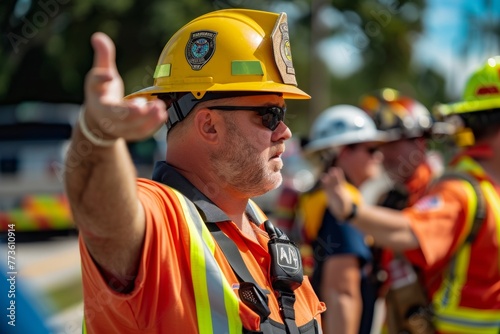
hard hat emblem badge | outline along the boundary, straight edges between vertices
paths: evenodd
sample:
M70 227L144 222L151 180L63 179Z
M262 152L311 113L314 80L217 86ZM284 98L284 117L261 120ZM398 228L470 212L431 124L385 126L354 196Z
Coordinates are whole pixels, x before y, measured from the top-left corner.
M191 33L189 40L186 46L185 52L186 58L188 62L193 70L199 70L210 60L214 53L216 44L215 40L217 32L205 30L203 31L196 31Z
M283 81L285 84L289 84L297 86L297 82L295 76L295 70L293 66L291 50L288 30L287 17L285 13L281 13L279 17L271 34L273 44L273 48L275 59L275 61Z

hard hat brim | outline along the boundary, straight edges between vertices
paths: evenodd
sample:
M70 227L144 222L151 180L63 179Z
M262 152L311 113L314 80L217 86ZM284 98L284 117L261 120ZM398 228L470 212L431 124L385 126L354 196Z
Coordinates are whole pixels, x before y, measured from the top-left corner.
M440 111L443 116L447 116L455 114L460 114L476 112L494 109L500 109L500 99L483 99L485 100L466 101L449 104L445 105Z
M154 99L155 94L163 93L184 92L201 92L201 97L208 91L216 92L232 91L230 92L241 91L252 91L273 92L282 93L284 99L311 99L310 95L295 86L270 82L269 83L263 82L257 82L253 83L243 83L213 84L207 85L205 90L200 90L200 85L196 84L196 89L190 89L189 85L183 84L178 86L174 85L168 87L162 86L151 86L133 93L126 96L127 99L138 97L144 97L148 99ZM197 93L192 95L197 96Z

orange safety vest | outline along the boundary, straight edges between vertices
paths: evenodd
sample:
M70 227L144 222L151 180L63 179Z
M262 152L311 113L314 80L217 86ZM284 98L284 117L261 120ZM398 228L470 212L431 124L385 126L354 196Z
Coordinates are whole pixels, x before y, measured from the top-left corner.
M442 284L433 296L432 303L435 317L434 322L436 329L441 333L466 334L498 334L500 329L500 309L475 309L461 306L462 291L467 281L467 275L471 258L472 243L464 242L460 247L452 260ZM479 164L470 157L464 157L455 166L456 170L468 173L479 179L479 184L496 224L496 243L499 253L500 237L500 197L491 183L485 176L485 172ZM475 208L477 204L477 196L471 184L464 181L465 188L467 195L469 208ZM467 228L472 228L475 211L470 209L467 219ZM497 268L500 272L500 262Z
M195 299L198 328L199 334L217 334L221 333L240 334L244 331L239 313L239 299L226 279L214 257L215 242L194 204L177 190L170 188L177 197L181 205L189 228L190 244L191 275ZM249 200L250 207L254 214L261 222L267 219L265 215L252 200ZM87 334L84 318L82 328L82 333ZM224 302L220 301L222 295Z

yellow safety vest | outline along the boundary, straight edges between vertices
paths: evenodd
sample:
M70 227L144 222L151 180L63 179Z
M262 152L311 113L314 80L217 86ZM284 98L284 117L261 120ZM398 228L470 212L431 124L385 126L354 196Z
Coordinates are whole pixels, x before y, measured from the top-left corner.
M434 311L435 319L434 323L437 330L442 333L465 334L500 334L500 310L483 310L464 307L459 305L464 284L466 283L471 251L471 242L464 242L455 255L450 264L446 276L441 285L432 298L432 303ZM496 226L496 234L497 244L500 245L500 198L490 181L484 180L480 182L480 187L488 204L495 218ZM485 173L481 166L471 158L465 156L456 166L457 171L463 171L478 176L484 176ZM477 203L477 197L473 188L468 182L464 182L467 186L468 208L475 208ZM475 210L468 209L467 227L471 228L473 223Z
M214 256L215 242L194 204L177 190L170 188L177 197L182 207L189 229L191 274L195 299L198 327L198 333L203 334L217 334L221 333L240 334L244 331L239 313L239 300L217 263ZM264 214L252 200L249 200L250 207L254 214L261 222L267 219ZM85 318L83 320L82 333L86 334Z
M304 232L307 240L315 240L323 222L325 211L328 207L327 200L327 196L325 190L319 189L302 195L299 201L299 214L301 222L303 225ZM361 194L358 189L349 183L344 184L352 197L354 202L359 205L362 201Z

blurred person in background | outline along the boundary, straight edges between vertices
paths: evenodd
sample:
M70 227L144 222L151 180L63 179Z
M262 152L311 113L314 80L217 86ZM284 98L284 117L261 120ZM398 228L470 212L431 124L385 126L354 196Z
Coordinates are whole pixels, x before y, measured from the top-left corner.
M368 238L355 228L345 223L351 217L344 217L341 222L328 212L326 195L322 189L317 186L300 196L298 208L298 220L303 226L306 242L310 243L314 261L314 271L312 275L312 284L320 298L328 307L322 317L324 334L340 333L345 334L370 333L376 291L367 278L371 268L371 256ZM304 147L305 154L312 159L319 159L320 168L324 171L333 165L344 171L348 180L349 191L357 201L362 201L358 189L364 182L379 175L381 168L380 164L382 156L378 150L378 146L384 135L377 130L373 122L363 110L351 105L337 105L324 110L313 123L309 141Z
M347 189L343 172L338 168L332 168L321 180L329 197L328 204L333 214L340 219L352 216L350 223L366 233L370 233L378 244L404 254L406 258L421 269L429 305L426 309L413 308L406 314L410 333L466 334L472 333L495 334L500 332L500 107L500 56L490 59L469 78L464 91L462 102L439 106L435 109L442 119L454 126L459 143L466 146L450 162L449 167L465 177L445 178L433 183L427 194L414 205L399 211L377 206L357 205Z
M401 210L416 203L426 192L430 183L443 172L443 167L439 153L429 151L429 142L436 126L429 110L420 102L410 97L403 95L397 90L389 88L384 88L373 93L364 95L361 99L359 106L368 113L375 123L378 129L386 134L386 142L378 148L384 157L383 162L386 179L390 184L387 191L382 194L377 204L389 208ZM387 319L390 333L396 334L402 327L398 315L401 308L394 296L396 289L388 289L391 285L390 268L398 268L405 264L397 263L401 261L406 261L402 254L398 254L394 257L391 251L375 246L372 250L374 261L373 279L378 282L380 287L379 295L387 297Z

